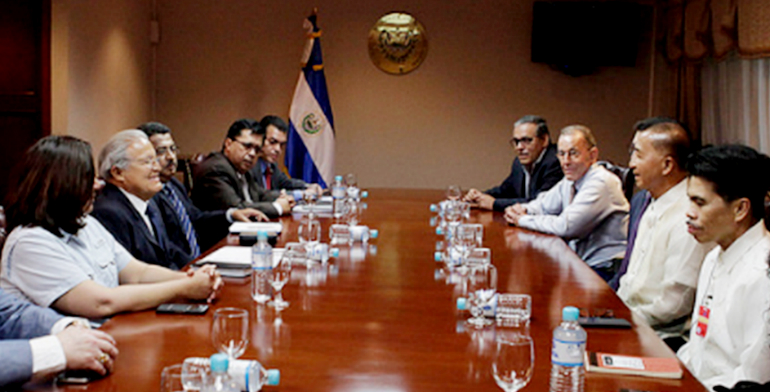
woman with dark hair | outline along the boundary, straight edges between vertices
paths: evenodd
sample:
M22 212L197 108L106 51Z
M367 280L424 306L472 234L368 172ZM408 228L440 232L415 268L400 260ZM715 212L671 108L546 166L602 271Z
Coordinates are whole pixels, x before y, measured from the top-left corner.
M70 136L50 136L42 139L29 149L17 168L7 203L7 220L10 233L3 248L0 272L0 288L42 306L49 306L67 314L96 318L108 316L122 312L148 309L173 299L214 299L223 282L213 267L207 267L187 273L173 271L134 259L97 220L89 215L93 201L93 194L100 185L95 179L95 172L90 145L86 142Z

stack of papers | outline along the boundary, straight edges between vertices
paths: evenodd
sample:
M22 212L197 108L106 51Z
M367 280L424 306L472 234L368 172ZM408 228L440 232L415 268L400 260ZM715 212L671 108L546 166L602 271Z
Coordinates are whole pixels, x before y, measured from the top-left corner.
M234 269L246 269L251 267L252 253L251 255L252 248L247 246L224 246L205 257L197 261L195 265L214 264L219 268ZM273 265L276 266L280 260L285 250L284 248L273 248Z
M250 233L256 233L263 230L266 231L269 236L275 236L281 233L282 229L282 224L279 222L235 222L230 226L229 231L231 234Z

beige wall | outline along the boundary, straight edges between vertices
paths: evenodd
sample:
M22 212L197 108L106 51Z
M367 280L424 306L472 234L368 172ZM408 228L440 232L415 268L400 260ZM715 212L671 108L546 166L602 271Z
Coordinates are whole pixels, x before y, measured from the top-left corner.
M57 134L70 134L92 142L95 156L111 135L120 130L134 127L151 116L151 47L148 39L151 4L150 0L52 0L52 133Z
M507 174L513 157L507 143L512 122L523 114L541 114L548 119L554 134L568 123L585 123L598 134L603 157L625 163L631 123L648 114L650 63L649 30L642 40L636 68L603 68L593 75L574 78L529 61L532 0L397 1L388 3L329 0L279 2L268 0L157 0L162 39L157 49L157 96L152 97L152 49L147 36L153 5L150 0L53 0L53 132L68 133L90 140L97 150L112 133L152 118L170 124L181 148L187 153L217 150L228 126L235 118L273 113L286 117L299 70L299 59L304 43L302 20L314 6L319 8L326 74L336 125L337 138L336 173L356 172L363 187L443 187L452 182L467 187L487 187L500 182ZM392 76L379 71L370 62L366 47L367 32L380 16L395 9L411 12L425 25L431 43L427 59L419 69L405 76ZM670 80L662 64L656 74L655 114L671 114ZM156 117L152 115L153 98L157 101Z

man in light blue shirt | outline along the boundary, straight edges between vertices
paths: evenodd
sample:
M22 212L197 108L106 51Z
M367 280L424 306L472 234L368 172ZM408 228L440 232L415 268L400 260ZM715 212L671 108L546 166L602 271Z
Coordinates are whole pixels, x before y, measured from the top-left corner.
M565 239L573 250L598 274L606 281L613 277L625 252L627 236L627 225L629 204L623 193L621 182L617 176L597 164L599 152L596 141L590 129L581 125L573 125L562 129L557 146L557 154L565 177L547 192L542 193L533 201L523 204L516 204L506 209L505 218L510 224L537 231L557 235Z

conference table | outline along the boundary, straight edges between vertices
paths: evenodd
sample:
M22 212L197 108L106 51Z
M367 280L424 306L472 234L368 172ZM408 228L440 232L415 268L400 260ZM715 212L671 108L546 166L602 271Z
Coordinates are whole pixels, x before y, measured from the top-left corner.
M280 386L265 386L264 391L500 391L491 374L497 339L515 333L528 333L534 343L535 364L532 379L523 391L548 391L552 330L560 323L562 307L570 305L585 309L613 309L615 316L631 320L631 313L609 287L559 238L508 226L500 213L473 210L469 221L484 225L484 246L489 248L499 276L498 293L527 293L533 298L530 326L512 328L493 325L477 331L464 324L469 315L455 307L461 289L432 258L439 238L430 224L429 204L442 200L443 192L437 190L371 189L361 223L379 230L379 237L364 245L341 246L340 256L324 266L296 267L282 293L291 306L279 312L268 306L256 304L250 297L250 278L228 278L220 295L206 315L166 315L148 311L117 315L101 327L116 339L120 352L112 375L83 386L53 386L54 390L123 391L158 391L161 369L193 356L207 357L215 352L209 334L215 309L234 306L250 311L250 340L242 359L258 359L265 367L281 370ZM676 357L649 327L635 323L631 329L588 329L587 350L649 357ZM684 378L674 380L590 373L586 374L585 391L618 391L624 388L641 391L706 390L683 366ZM281 217L283 228L277 246L297 241L297 229L302 216ZM333 219L321 217L324 238ZM218 245L237 245L238 239L232 235Z

